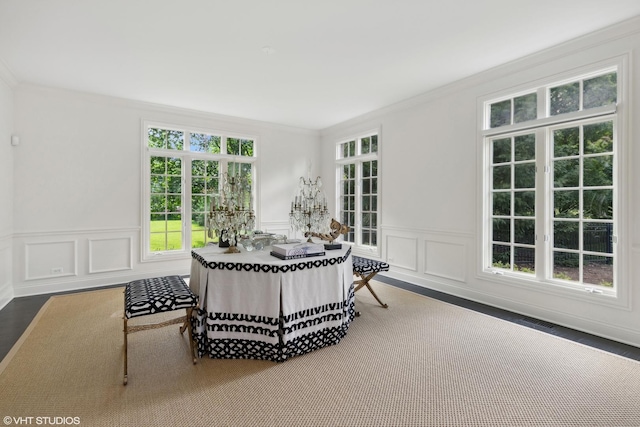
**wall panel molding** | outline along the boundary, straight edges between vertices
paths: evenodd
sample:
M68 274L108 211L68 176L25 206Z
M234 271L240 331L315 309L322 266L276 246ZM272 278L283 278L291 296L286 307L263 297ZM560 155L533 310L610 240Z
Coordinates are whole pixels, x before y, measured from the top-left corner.
M24 244L25 276L25 281L43 279L47 279L68 276L77 276L78 272L78 243L75 239L73 240L44 241L38 242L32 242Z
M465 244L426 239L424 242L424 274L436 276L461 282L466 282L466 276L465 272L467 263L466 250Z
M133 239L130 237L114 237L110 238L88 239L88 256L89 264L88 273L91 274L129 270L133 270Z
M386 251L387 257L386 261L391 266L413 271L418 271L418 238L407 236L386 234Z

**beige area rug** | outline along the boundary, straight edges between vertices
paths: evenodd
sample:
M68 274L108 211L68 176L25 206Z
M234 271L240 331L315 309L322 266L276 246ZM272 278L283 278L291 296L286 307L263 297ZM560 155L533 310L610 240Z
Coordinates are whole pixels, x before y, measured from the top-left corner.
M31 424L71 424L86 426L545 426L640 426L640 363L465 309L375 282L374 287L390 308L381 308L365 289L357 293L356 304L362 316L355 319L342 343L278 364L266 361L201 359L196 366L191 363L187 341L178 331L178 325L130 334L129 385L123 387L122 289L115 289L52 297L20 342L0 365L0 413L5 425L15 425L31 416Z

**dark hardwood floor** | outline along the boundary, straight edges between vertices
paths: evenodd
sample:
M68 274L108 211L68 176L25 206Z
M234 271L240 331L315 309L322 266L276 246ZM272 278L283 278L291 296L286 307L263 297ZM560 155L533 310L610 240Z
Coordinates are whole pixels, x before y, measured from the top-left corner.
M575 330L532 318L460 298L398 280L378 275L375 280L394 286L449 303L489 315L577 342L628 358L640 361L640 348L599 337ZM4 358L26 329L43 305L52 296L60 293L15 298L0 311L0 360ZM124 286L123 284L110 287Z

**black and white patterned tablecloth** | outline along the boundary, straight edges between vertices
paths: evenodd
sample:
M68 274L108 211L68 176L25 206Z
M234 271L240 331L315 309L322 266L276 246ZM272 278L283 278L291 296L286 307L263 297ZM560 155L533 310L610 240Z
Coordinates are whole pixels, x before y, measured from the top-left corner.
M325 256L308 259L282 260L270 255L268 251L246 252L238 254L223 254L219 248L207 247L193 251L190 284L192 291L200 296L200 308L193 320L194 335L200 356L208 355L214 358L247 358L282 362L291 357L330 345L337 344L344 337L355 314L354 305L352 262L350 248L328 252Z

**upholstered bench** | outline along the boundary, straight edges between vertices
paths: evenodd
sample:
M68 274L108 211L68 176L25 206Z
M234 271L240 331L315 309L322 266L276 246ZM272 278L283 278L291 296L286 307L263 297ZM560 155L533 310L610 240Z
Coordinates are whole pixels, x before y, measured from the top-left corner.
M185 330L189 330L189 341L194 365L196 363L195 346L193 339L191 323L190 321L193 309L197 307L198 298L190 289L180 276L169 276L165 277L152 278L133 281L126 284L124 292L124 385L128 383L127 358L128 347L127 338L129 333L163 327L174 324L183 323L179 331L183 334ZM177 310L186 308L186 316L179 317L159 323L128 326L128 319L136 317Z
M360 279L355 281L354 280L355 291L357 291L363 287L366 286L374 297L383 308L388 308L388 305L382 302L371 287L369 281L379 272L389 270L389 264L385 262L373 260L356 256L352 256L353 264L353 273Z

